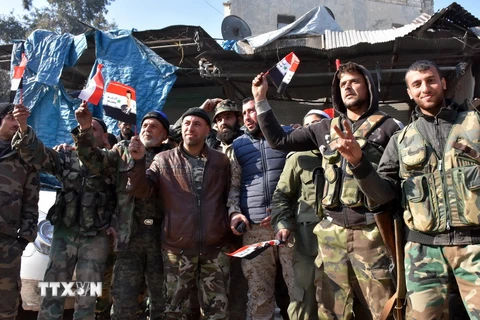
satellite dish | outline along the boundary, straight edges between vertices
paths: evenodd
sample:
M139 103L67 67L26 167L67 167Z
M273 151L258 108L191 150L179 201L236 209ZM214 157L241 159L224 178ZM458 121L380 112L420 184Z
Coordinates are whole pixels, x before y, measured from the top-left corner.
M249 26L244 20L237 16L233 15L229 15L223 19L221 27L222 35L224 40L240 40L245 38L251 36L251 31Z

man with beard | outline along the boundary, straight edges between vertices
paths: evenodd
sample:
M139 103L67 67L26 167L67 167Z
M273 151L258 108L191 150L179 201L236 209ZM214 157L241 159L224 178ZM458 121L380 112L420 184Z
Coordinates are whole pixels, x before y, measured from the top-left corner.
M392 137L386 148L377 170L366 160L366 155L355 140L349 127L343 133L337 128L339 136L337 148L347 161L362 190L377 203L384 203L401 196L405 201L403 218L406 225L405 272L407 295L407 319L447 319L449 314L447 295L452 282L455 280L470 319L480 319L480 295L478 291L478 284L480 265L480 217L478 212L480 195L479 167L480 161L480 118L477 110L469 110L445 98L446 82L436 64L425 60L412 63L405 76L408 96L417 104L413 114L413 121L400 132Z
M228 224L227 199L230 182L230 166L228 158L223 154L207 146L204 141L210 130L211 122L206 112L199 108L193 108L182 114L182 141L178 147L156 155L147 171L145 164L145 148L135 136L128 149L135 160L135 166L128 172L129 182L128 190L137 197L142 198L151 197L161 199L166 213L163 226L161 249L166 274L164 284L166 299L164 316L167 320L176 319L185 319L189 311L188 300L192 287L198 288L202 319L228 319L228 304L227 293L229 270L229 257L224 253L227 249L230 231Z
M319 319L348 319L352 317L356 297L371 319L378 319L386 302L395 292L389 269L390 263L385 245L381 236L373 215L382 212L390 214L389 208L374 202L363 194L352 175L350 168L335 147L335 143L339 137L333 127L352 124L356 139L362 142L366 161L378 164L383 151L391 136L400 128L394 119L379 111L377 92L370 72L356 63L349 62L340 66L335 75L332 84L332 102L335 110L340 116L330 120L326 119L305 128L300 128L289 133L283 131L266 99L268 84L264 74L260 74L251 82L260 127L271 146L280 150L302 151L320 149L324 158L322 164L325 174L325 187L321 201L324 217L313 231L318 235L319 251L319 258L323 263L325 280L318 284L321 294L319 301Z
M82 160L94 174L102 172L106 169L113 169L117 178L116 185L117 197L116 220L112 221L112 225L114 232L114 248L117 253L113 276L112 296L114 313L112 319L135 319L138 306L138 296L144 292L144 284L146 284L148 294L150 298L150 320L162 319L164 302L162 293L163 275L162 257L160 251L161 224L164 216L163 207L159 198L155 197L143 200L136 198L125 191L128 179L127 172L133 164L133 159L128 148L130 141L124 140L115 145L112 150L102 150L94 146L91 127L89 123L92 116L87 107L77 109L76 115L81 129L76 137L78 141L78 152ZM167 136L169 125L168 119L162 111L150 111L142 119L140 135L140 140L145 148L145 161L148 165L157 154L168 149L167 145L161 144Z
M229 210L230 215L236 212L241 212L238 204L240 180L240 169L234 160L234 154L232 144L234 140L243 134L240 128L241 120L241 113L238 109L234 101L226 99L219 102L216 106L213 118L213 122L215 123L217 128L216 138L218 142L216 149L227 155L231 162L231 183L234 187L230 190L228 202ZM242 320L246 319L246 312L245 307L248 300L247 295L248 289L248 285L241 269L241 259L235 259L231 260L230 273L229 302L229 320ZM233 244L237 249L242 246L242 237L234 237Z
M47 218L54 227L48 267L44 276L44 282L71 282L75 271L76 282L101 282L106 262L110 247L107 232L109 228L113 214L114 202L114 176L111 171L107 170L97 175L90 172L80 158L76 150L65 150L59 151L46 147L33 130L26 123L31 111L22 105L17 105L13 113L19 124L19 129L12 141L12 145L17 148L24 161L55 176L62 183L62 188L57 194L55 204L49 212ZM38 319L60 319L63 313L66 296L60 293L56 295L53 290L47 290L46 294L42 299ZM75 299L74 319L90 319L94 317L96 297L78 295ZM92 133L92 142L95 146L104 147L107 135L107 127L102 120L90 117L89 122ZM79 127L72 130L73 138L78 133ZM86 104L82 104L79 108L84 108Z
M118 121L118 128L120 129L120 133L119 134L116 138L117 138L117 142L119 142L123 140L130 140L134 134L133 130L132 129L132 124L127 123L122 121Z
M241 222L245 223L248 229L243 235L243 244L248 245L259 242L274 239L275 235L270 223L271 200L285 163L286 152L273 150L266 141L258 124L253 97L242 100L243 119L247 132L233 142L234 153L237 164L241 170L240 195L240 212L232 213L230 225L233 233L237 235L242 235L236 228ZM244 275L248 283L249 296L247 310L247 318L255 320L270 319L274 318L275 304L275 282L278 263L282 266L283 275L290 297L293 292L293 276L292 261L293 255L292 244L281 247L275 247L264 252L252 260L242 260L242 267ZM284 130L292 129L289 127Z

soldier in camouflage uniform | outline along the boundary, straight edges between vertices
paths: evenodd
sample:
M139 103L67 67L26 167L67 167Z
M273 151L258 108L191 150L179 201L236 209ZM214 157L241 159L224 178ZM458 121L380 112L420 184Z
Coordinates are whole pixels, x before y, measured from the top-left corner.
M298 152L289 154L272 199L272 217L271 224L278 240L282 240L286 242L293 230L295 239L293 256L294 288L287 314L291 320L318 319L317 314L318 307L316 299L316 290L314 282L316 277L315 259L318 253L318 244L313 229L319 220L315 208L315 187L313 179L313 170L322 166L321 154L316 150L312 151ZM304 117L303 126L307 127L326 118L330 119L329 115L312 110ZM321 276L318 271L317 277Z
M96 148L93 139L92 131L89 125L92 116L88 108L80 107L76 113L81 130L76 137L78 141L78 152L81 158L93 173L100 173L107 169L114 170L116 178L116 190L117 194L116 219L111 223L114 228L116 259L113 275L112 297L113 301L114 319L129 319L136 318L136 312L138 308L138 296L144 292L144 283L146 283L148 294L150 298L150 319L154 320L162 318L163 304L162 284L163 280L163 269L162 258L160 250L161 224L164 215L162 203L158 198L142 200L134 197L126 192L127 178L127 172L133 164L133 160L128 148L129 141L124 140L115 145L112 150L103 150ZM144 116L141 123L140 140L146 148L146 157L145 161L149 164L158 153L168 150L168 146L161 142L166 139L169 126L168 118L160 111L151 111Z
M57 177L62 184L62 189L57 195L55 205L49 212L47 217L54 227L49 263L44 278L44 282L71 282L75 270L76 282L102 282L105 265L109 250L109 242L106 230L110 223L113 208L114 184L113 176L107 172L101 175L93 175L80 160L76 151L70 151L58 152L44 146L41 140L37 138L32 128L27 125L29 110L23 106L17 104L14 114L19 124L19 130L13 139L12 144L17 149L24 160L40 168ZM65 296L52 296L51 290L47 290L47 295L43 297L38 319L62 319L65 300ZM74 319L90 319L94 317L95 297L78 295L76 299ZM107 135L105 123L98 119L91 122L95 130L96 145L103 146ZM78 127L71 132L78 132Z
M480 294L478 290L480 283L480 179L480 118L477 111L468 111L463 107L445 99L446 82L437 65L430 61L416 61L408 70L405 77L408 95L418 104L413 114L415 120L391 139L376 171L365 159L358 144L351 140L351 132L342 133L338 149L350 163L354 174L365 193L378 203L386 202L401 195L404 207L403 219L406 225L405 267L407 294L407 319L448 319L449 273L453 275L470 319L480 319Z
M129 147L130 153L135 160L135 165L128 174L130 183L128 190L137 197L144 198L152 197L161 199L166 214L162 226L162 252L165 271L164 287L166 302L165 319L186 319L189 312L188 297L192 287L198 287L200 305L204 319L228 319L227 307L228 303L227 295L230 258L223 253L227 249L229 233L227 202L230 180L230 167L228 158L223 154L207 146L204 141L210 130L210 120L204 109L192 108L182 115L182 132L183 142L176 148L157 155L147 171L144 159L145 149L137 137L133 138Z
M354 125L355 138L361 142L366 154L366 161L378 164L382 153L390 138L399 128L396 120L379 111L377 92L370 72L363 67L352 62L340 65L335 75L332 84L332 102L335 110L340 116L330 120L324 120L306 128L300 128L289 133L284 133L266 99L268 84L264 74L260 74L254 79L252 89L255 99L257 115L261 129L270 145L274 148L300 151L318 149L322 152L325 175L325 187L321 201L324 217L313 231L318 235L319 255L324 271L319 300L319 319L348 319L352 317L355 300L368 312L368 318L378 319L386 302L395 291L389 269L390 262L386 252L386 248L373 216L376 212L383 212L385 208L373 202L367 197L359 189L348 166L335 147L338 136L333 128L349 123Z
M39 183L37 171L20 157L17 150L11 148L11 141L18 128L18 124L12 114L15 105L7 103L0 103L0 227L0 319L7 320L15 320L19 306L21 285L20 276L21 255L27 244L35 239L37 232L38 213Z
M212 122L216 124L216 130L211 130L209 135L206 140L207 145L227 155L230 161L231 167L231 185L233 186L230 190L227 205L229 208L229 216L241 211L238 203L239 195L241 170L234 159L234 155L232 143L235 139L243 134L241 127L241 112L233 100L216 98L214 99L208 99L199 107L208 113L214 111ZM232 259L230 266L230 281L232 284L229 288L229 306L228 308L230 320L242 320L246 319L246 310L248 285L241 268L241 259ZM236 249L242 247L242 236L237 237L233 237L232 242ZM175 123L173 130L176 134L181 133L181 127L182 121L181 118ZM192 296L191 302L195 300ZM192 309L196 309L193 304Z

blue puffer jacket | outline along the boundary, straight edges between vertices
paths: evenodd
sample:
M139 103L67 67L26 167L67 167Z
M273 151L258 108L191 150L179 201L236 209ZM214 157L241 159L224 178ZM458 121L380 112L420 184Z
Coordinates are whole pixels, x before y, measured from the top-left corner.
M243 213L251 222L258 223L267 216L266 209L270 207L271 203L271 199L283 169L285 162L287 152L272 149L264 138L259 139L255 138L248 134L244 134L233 142L234 152L242 170L241 183L240 207ZM291 130L288 126L284 131Z

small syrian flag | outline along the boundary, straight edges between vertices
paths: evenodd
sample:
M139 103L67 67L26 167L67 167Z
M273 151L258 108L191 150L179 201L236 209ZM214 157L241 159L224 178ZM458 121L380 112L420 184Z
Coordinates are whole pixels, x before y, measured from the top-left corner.
M86 101L94 105L98 105L102 97L103 93L104 85L104 81L103 77L101 73L101 70L103 67L102 63L97 65L97 70L94 76L88 81L87 85L84 89L79 92L78 98Z
M22 53L22 56L20 64L18 66L14 66L14 70L13 77L11 83L11 91L15 91L19 89L21 86L23 77L28 60L26 57L25 53Z
M296 70L300 62L297 56L292 52L286 56L278 63L267 72L273 82L277 88L277 92L280 94L284 93Z
M242 258L250 260L254 258L270 247L273 246L277 246L285 243L284 241L276 240L269 240L271 241L266 241L253 244L241 247L241 248L234 252L230 253L226 253L227 256Z
M136 124L136 94L135 89L127 85L117 82L111 81L108 85L105 93L103 99L103 104L104 110L106 115L114 119L122 121L131 124Z

